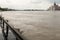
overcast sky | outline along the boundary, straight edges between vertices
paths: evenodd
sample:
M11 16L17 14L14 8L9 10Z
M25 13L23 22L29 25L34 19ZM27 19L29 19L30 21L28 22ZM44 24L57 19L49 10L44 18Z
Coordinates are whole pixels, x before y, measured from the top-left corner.
M53 2L60 3L60 0L0 0L0 6L3 7L16 9L47 9L50 5L51 7L51 5Z

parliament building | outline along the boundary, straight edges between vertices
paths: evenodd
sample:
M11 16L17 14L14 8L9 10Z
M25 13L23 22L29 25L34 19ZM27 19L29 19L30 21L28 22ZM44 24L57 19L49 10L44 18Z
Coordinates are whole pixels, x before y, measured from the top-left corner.
M52 10L52 11L56 10L60 10L60 6L55 3L54 4L54 5L48 8L48 10Z

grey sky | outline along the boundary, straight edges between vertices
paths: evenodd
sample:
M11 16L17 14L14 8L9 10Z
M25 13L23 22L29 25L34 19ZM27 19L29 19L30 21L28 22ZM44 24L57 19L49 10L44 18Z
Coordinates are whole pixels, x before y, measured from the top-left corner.
M60 3L60 0L48 0L52 3L53 2Z
M47 9L54 1L58 3L60 2L60 0L0 0L0 3L1 7L5 7L17 9L27 9L25 8L30 9Z

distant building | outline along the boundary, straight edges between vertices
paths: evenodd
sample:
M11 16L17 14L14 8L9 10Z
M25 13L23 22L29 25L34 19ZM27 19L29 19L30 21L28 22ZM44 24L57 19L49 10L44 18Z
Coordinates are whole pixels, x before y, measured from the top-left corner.
M60 6L58 6L55 2L54 5L48 8L50 9L47 10L60 10Z
M0 7L0 11L18 11L14 9L4 8Z

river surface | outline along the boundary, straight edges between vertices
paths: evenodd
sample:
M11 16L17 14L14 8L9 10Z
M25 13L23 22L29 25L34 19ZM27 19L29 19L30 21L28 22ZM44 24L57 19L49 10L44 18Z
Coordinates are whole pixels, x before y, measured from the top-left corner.
M10 25L15 26L13 27L18 28L22 31L23 31L22 35L24 35L24 37L28 40L60 40L60 11L8 11L6 12L0 12L0 13L4 18L9 20Z

